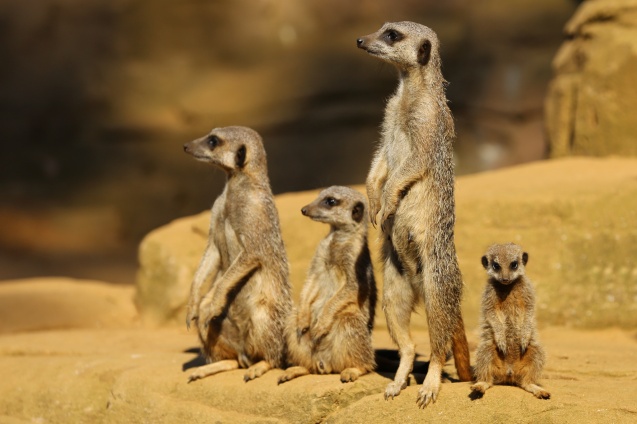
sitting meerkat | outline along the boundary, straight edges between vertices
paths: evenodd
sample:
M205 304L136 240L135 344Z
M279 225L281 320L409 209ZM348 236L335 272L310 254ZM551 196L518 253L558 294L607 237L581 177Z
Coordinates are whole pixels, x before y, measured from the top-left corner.
M350 382L375 368L374 352L372 348L371 337L377 293L367 241L366 203L363 195L348 187L333 186L322 191L312 203L302 208L302 214L316 221L330 224L330 232L320 243L313 258L301 296L299 307L289 315L287 328L288 356L291 365L279 379L279 384L310 373L326 374L340 372L341 382Z
M274 367L281 368L285 363L284 331L286 314L291 308L291 291L288 278L288 264L279 226L279 221L267 173L266 155L259 133L247 127L214 128L209 134L184 145L184 150L198 160L218 166L225 171L227 179L223 192L212 205L208 244L192 282L186 322L188 327L192 321L196 322L203 354L209 364L197 368L190 376L189 382L220 372L240 368L248 368L244 378L248 382ZM202 286L209 277L213 280L205 296L201 297Z
M481 338L476 354L475 372L477 381L470 389L482 396L493 384L508 384L517 385L540 399L550 399L550 393L537 385L545 360L545 353L537 338L534 311L534 290L531 282L525 273L525 267L528 262L528 254L514 243L492 245L481 259L489 277L482 299Z

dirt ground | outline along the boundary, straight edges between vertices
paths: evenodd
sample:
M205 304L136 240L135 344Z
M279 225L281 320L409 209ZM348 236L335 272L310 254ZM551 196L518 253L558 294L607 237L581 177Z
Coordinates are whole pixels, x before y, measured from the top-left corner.
M255 381L244 383L241 369L187 384L188 369L200 363L197 353L197 337L180 326L153 328L141 326L133 306L134 288L96 282L59 279L4 282L0 287L0 422L7 423L235 422L261 423L266 422L312 423L316 422L381 423L441 419L447 422L495 423L500 422L636 422L637 408L634 397L637 392L637 332L631 329L578 330L561 327L540 328L540 335L549 355L542 382L552 395L551 400L539 400L519 388L501 386L490 389L482 399L471 400L469 383L454 382L455 372L451 360L444 369L451 381L443 385L438 401L424 410L418 409L415 401L418 388L415 381L394 400L384 401L382 393L393 372L389 368L362 377L356 382L342 385L337 375L303 377L279 386L276 382L281 370L273 370ZM428 348L426 331L414 331L420 354L413 377L420 382L425 371ZM388 358L396 352L385 329L374 333L374 345L381 357ZM467 329L472 352L477 344L477 332Z

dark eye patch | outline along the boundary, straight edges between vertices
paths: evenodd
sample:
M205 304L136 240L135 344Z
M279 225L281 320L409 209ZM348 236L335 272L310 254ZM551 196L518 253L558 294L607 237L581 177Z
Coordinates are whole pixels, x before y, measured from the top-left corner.
M336 206L341 202L339 200L332 197L326 197L323 201L323 203L330 208Z
M385 41L387 44L392 45L396 42L400 41L404 38L403 34L397 31L392 29L389 29L384 32L382 37Z
M498 263L494 261L492 264L492 266L493 270L497 272L498 271L502 268L501 267Z
M217 147L221 144L221 141L217 136L213 135L209 135L207 139L207 143L209 147L211 150Z
M511 261L510 268L512 270L517 270L518 268L518 261L513 261L512 263Z

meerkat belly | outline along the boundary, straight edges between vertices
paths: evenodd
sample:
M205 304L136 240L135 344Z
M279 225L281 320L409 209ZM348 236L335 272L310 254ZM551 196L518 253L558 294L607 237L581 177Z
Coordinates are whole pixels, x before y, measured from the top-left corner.
M320 282L320 293L316 300L312 306L312 325L314 325L320 316L325 313L324 309L326 304L335 294L337 290L337 282L333 270L324 267L319 274Z
M416 248L416 246L424 247L428 243L433 242L433 236L439 210L435 192L427 180L423 180L413 184L409 189L405 197L401 199L395 214L392 232L392 239L398 250L409 249L409 246Z

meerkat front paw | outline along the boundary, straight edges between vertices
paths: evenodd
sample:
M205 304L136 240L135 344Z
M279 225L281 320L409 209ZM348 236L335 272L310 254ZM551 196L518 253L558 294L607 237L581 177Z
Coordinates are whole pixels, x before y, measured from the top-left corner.
M201 303L199 309L199 319L200 319L207 323L221 316L222 315L224 306L223 303L213 300L209 301L205 298Z
M396 214L397 205L388 201L387 202L383 202L383 206L380 210L380 227L383 232L386 233L391 229L391 223L395 214Z
M439 380L427 382L426 379L422 386L419 390L417 399L417 403L420 408L425 408L428 404L433 403L437 400L437 397L440 390L441 383Z
M297 339L300 343L301 338L309 331L309 327L305 327L303 328L297 328L296 335L297 333Z
M312 344L316 348L325 337L329 334L330 330L330 326L319 321L315 327L311 331Z
M505 357L507 354L507 347L506 340L500 340L496 339L496 346L498 351L501 352Z
M376 218L380 210L380 205L378 199L370 197L369 200L369 219L372 225L376 228L377 221Z
M402 390L407 386L407 382L405 381L393 381L387 385L384 395L385 400L389 399L389 398L393 399L394 397L399 395Z
M194 302L189 302L189 304L187 308L186 323L187 328L189 331L192 322L198 319L198 308Z
M382 232L387 233L391 231L394 215L395 217L395 210L394 212L390 212L383 207L381 210L381 214L380 223Z

